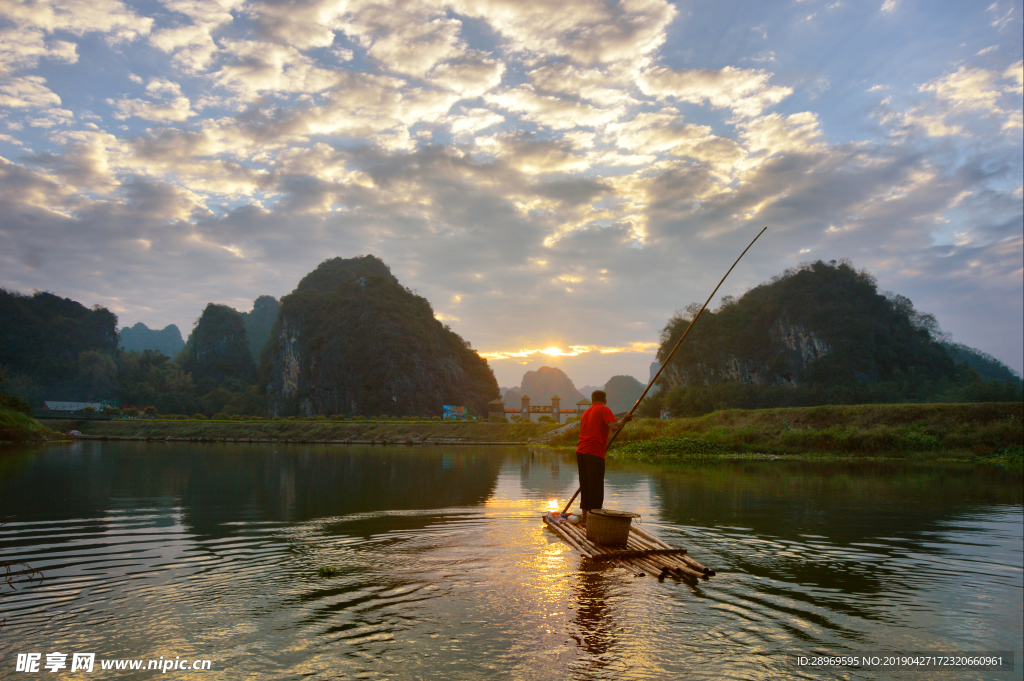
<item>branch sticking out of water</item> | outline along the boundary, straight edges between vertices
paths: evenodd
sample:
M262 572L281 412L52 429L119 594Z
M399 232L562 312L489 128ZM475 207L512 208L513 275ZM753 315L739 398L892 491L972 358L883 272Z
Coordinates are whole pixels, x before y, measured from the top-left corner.
M26 576L30 583L36 575L38 576L41 584L45 576L42 571L31 567L29 564L22 562L6 562L0 562L0 566L4 571L4 575L1 579L12 589L17 589L14 585L15 580L21 576ZM25 569L17 569L20 566Z

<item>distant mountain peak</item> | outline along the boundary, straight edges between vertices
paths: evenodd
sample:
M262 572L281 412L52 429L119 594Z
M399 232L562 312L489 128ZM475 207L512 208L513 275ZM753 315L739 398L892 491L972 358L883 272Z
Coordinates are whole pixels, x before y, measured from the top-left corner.
M185 343L177 326L172 323L160 330L151 329L140 321L131 327L124 327L118 331L119 346L126 351L133 351L156 350L170 357L175 357L183 348Z
M527 393L536 396L530 400L537 406L543 406L550 405L550 401L553 396L562 396L561 401L575 403L584 397L575 387L572 381L561 369L556 367L543 366L536 370L525 372L520 386L511 388L505 393L504 400L506 404L517 404Z

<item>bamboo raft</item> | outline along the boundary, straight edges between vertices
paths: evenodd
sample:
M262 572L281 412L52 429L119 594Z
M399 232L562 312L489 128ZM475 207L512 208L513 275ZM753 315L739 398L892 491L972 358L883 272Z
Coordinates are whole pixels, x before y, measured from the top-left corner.
M584 529L567 521L558 513L548 513L543 516L544 523L558 536L589 560L606 562L625 569L636 576L652 575L662 579L670 575L699 579L706 579L715 575L715 571L708 568L689 556L686 549L675 548L632 524L625 547L604 546L587 539Z

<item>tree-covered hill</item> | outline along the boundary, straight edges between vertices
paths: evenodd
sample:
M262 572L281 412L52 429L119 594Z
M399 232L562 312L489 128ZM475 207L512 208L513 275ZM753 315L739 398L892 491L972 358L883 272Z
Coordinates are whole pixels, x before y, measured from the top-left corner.
M980 375L982 379L989 381L1021 383L1021 376L993 356L963 344L946 340L941 342L942 346L957 364L965 364Z
M663 375L662 383L667 386L735 380L762 385L867 382L892 379L896 373L916 372L923 378L951 378L955 372L954 362L929 332L934 319L917 313L909 300L901 296L888 298L878 292L876 282L868 273L855 271L848 263L827 263L819 261L788 272L747 292L737 300L725 300L717 311L705 311ZM695 304L675 315L664 329L658 359L663 361L700 307Z
M262 358L261 375L273 414L438 415L443 404L465 405L479 414L499 390L489 365L460 337L436 319L428 301L401 286L385 264L373 255L349 259L335 258L324 262L300 282L294 292L282 298L280 313Z
M659 406L667 406L674 415L695 415L727 407L753 408L841 403L929 401L994 401L1020 398L1020 384L988 383L964 359L967 351L951 352L933 316L919 313L907 297L879 292L874 278L865 271L856 271L848 262L816 262L790 270L751 290L738 299L724 298L720 309L704 312L658 381L665 390L645 400L644 412L652 415ZM695 303L671 318L662 333L658 361L663 361L701 307Z
M251 386L256 380L256 369L249 347L247 334L242 315L228 306L209 303L205 308L178 359L180 365L185 374L190 374L201 392L212 390L232 381Z
M629 411L643 392L646 385L641 383L635 377L624 375L617 375L608 380L604 387L607 397L607 405L616 414Z

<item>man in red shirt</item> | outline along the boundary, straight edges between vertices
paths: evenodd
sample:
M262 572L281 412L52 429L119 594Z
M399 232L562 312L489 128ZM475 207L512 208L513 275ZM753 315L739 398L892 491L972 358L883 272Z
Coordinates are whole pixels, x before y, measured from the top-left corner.
M592 404L582 416L577 456L581 495L581 523L585 525L589 510L603 507L605 463L606 450L610 434L619 430L633 417L627 413L621 421L617 421L615 415L606 405L607 398L605 391L597 390L592 393Z

